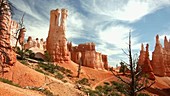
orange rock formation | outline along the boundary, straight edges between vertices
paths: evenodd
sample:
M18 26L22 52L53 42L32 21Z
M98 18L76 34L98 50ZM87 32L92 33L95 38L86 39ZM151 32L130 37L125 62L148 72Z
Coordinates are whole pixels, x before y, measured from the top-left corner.
M10 10L8 2L6 0L2 0L4 1L2 2L3 8L0 9L0 59L1 67L4 67L2 68L9 66L9 65L13 65L16 61L16 56L12 49L12 48L10 44L10 39L11 25L12 23Z
M78 46L72 46L72 44L70 43L68 43L68 48L71 54L71 60L78 64L81 63L83 64L81 65L88 67L96 69L108 69L108 66L107 55L104 55L98 52L97 53L95 49L95 45L92 41L92 43L79 44Z
M50 25L49 32L47 40L47 47L46 45L47 50L51 57L52 61L61 63L59 62L71 61L71 60L75 62L76 63L82 63L83 66L90 67L96 69L108 69L108 66L107 55L104 55L98 52L97 53L95 49L95 45L94 43L90 43L80 44L77 46L72 46L72 43L68 42L67 44L67 40L65 34L66 30L64 29L66 29L65 25L66 27L67 10L65 9L61 9L61 13L59 9L55 9L57 10L52 10L50 14ZM60 26L59 24L60 21Z
M138 64L141 66L143 66L142 70L145 72L149 73L152 72L155 74L153 75L162 76L170 76L170 55L169 57L170 53L170 41L168 41L166 36L165 35L164 42L164 47L162 47L162 45L160 43L159 39L159 35L157 35L156 38L156 43L154 51L152 53L152 60L149 60L149 58L150 57L146 57L146 53L149 56L148 54L149 54L146 50L145 52L143 47L142 46L140 53ZM151 63L148 63L149 62Z
M48 35L47 40L47 44L46 46L47 50L49 53L51 57L52 61L57 62L61 62L70 60L69 59L69 53L67 47L67 42L66 38L65 33L66 32L65 27L67 15L67 10L65 9L61 9L61 12L60 11L59 9L55 9L57 10L51 10L50 17L50 26ZM61 14L61 18L60 19L60 14ZM60 26L59 24L60 21Z
M138 64L138 69L140 65L141 70L142 68L142 73L145 73L143 74L147 73L148 74L150 79L155 80L155 78L151 64L150 65L151 62L149 58L149 44L146 45L146 50L145 52L144 47L142 43L141 48Z

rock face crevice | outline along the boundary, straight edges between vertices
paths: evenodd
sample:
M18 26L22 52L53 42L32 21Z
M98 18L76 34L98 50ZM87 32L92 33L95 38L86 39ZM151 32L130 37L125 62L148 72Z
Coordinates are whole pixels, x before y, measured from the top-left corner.
M156 38L156 42L154 50L152 53L152 60L149 60L149 58L146 58L146 54L150 54L142 49L144 48L141 48L139 59L138 64L140 65L145 64L145 65L142 69L147 73L152 71L154 74L155 75L163 77L164 76L170 76L170 41L168 41L166 36L165 35L164 42L164 46L163 48L159 40L159 35L157 35ZM150 64L146 62L143 61L147 61L146 60L150 61ZM147 66L152 66L148 68L147 67Z

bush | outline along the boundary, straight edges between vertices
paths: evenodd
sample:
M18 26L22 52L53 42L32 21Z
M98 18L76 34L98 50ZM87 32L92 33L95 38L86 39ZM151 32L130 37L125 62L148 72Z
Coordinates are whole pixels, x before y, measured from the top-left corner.
M104 82L105 85L111 85L107 82Z
M55 65L51 64L44 64L41 62L38 63L40 67L41 67L46 71L50 72L50 73L54 74L55 70Z
M35 53L31 53L29 56L29 58L34 59L35 57Z
M18 60L19 62L25 65L29 65L29 63L25 60Z
M41 89L37 87L34 87L29 89L39 91L41 92L47 96L54 96L52 92L51 92L47 89Z
M97 94L96 91L92 91L94 90L84 88L83 91L84 92L89 96L101 96Z
M47 75L49 74L40 69L36 68L35 69L35 70L46 75Z
M75 82L83 85L91 86L90 85L89 80L86 78L84 78Z
M59 76L55 76L58 77L61 79L63 77L64 79L64 76L60 76L62 75L61 73L64 73L62 74L66 74L66 76L68 76L72 77L72 75L70 74L72 74L71 70L66 69L63 67L57 66L59 65L49 64L44 64L41 62L38 63L39 67L43 68L44 70L53 74L55 73ZM59 72L59 71L62 72L60 73Z
M115 86L111 85L109 84L111 83L106 82L105 81L103 86L98 86L94 89L96 90L92 90L87 88L87 89L83 87L85 89L81 90L84 91L87 95L92 96L122 96L115 90Z
M64 78L64 77L61 73L57 72L56 73L55 78L61 79L60 80Z
M14 86L22 88L21 87L21 86L17 84L15 84L10 80L4 78L0 78L0 80L1 82L9 84Z
M109 86L111 85L107 82L104 82L105 85L103 86L97 86L95 89L98 95L101 96L99 95L104 96L102 94L106 95L107 96L111 96L113 95L109 95L115 93L114 87L115 88L114 86Z
M47 51L43 52L45 53L45 61L50 62L51 60L51 58L48 52Z
M128 93L124 90L127 89L126 85L122 83L114 82L116 81L111 81L112 86L113 86L117 87L115 89L120 92L124 94L126 94Z

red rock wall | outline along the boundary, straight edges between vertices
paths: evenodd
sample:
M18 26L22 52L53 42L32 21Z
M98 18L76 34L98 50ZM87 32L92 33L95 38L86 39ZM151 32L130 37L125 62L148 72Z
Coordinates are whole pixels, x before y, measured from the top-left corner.
M82 64L82 66L91 67L89 68L104 70L108 70L108 66L107 55L104 55L98 52L97 53L95 49L95 45L94 43L90 43L80 44L77 46L72 46L72 49L70 46L73 44L68 43L68 49L72 51L70 51L71 55L71 60L78 64L81 62Z
M108 62L107 55L102 55L102 60L104 64L104 67L107 71L109 69Z

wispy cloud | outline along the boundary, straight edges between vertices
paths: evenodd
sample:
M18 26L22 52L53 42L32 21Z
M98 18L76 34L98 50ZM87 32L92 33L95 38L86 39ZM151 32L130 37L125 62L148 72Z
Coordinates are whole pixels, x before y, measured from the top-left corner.
M119 1L113 0L107 1L109 2L102 0L82 0L81 2L85 9L90 12L95 14L99 14L108 16L117 20L132 22L134 22L141 19L142 17L151 13L161 8L164 6L170 5L170 1L168 0L158 0L154 1L150 0L123 0Z

